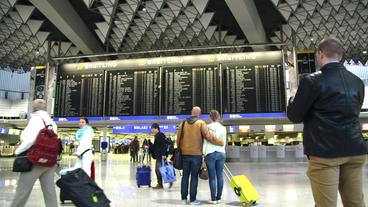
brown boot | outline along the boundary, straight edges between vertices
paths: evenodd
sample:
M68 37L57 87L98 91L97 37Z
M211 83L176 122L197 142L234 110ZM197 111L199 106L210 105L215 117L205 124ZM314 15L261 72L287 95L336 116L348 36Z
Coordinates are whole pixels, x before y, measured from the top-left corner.
M170 182L169 187L170 190L173 186L173 182Z
M163 189L163 185L157 184L156 186L152 187L152 189Z

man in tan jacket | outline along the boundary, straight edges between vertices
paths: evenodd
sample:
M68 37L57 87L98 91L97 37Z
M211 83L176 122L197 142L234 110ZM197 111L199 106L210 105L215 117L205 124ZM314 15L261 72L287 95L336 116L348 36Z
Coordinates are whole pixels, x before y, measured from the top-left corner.
M223 146L224 144L223 140L219 139L213 134L208 131L207 125L204 121L199 119L198 117L201 113L201 109L197 106L192 109L191 113L191 117L187 118L179 127L177 133L177 145L179 144L179 140L182 139L180 146L182 152L183 174L181 185L181 196L183 203L187 203L189 176L191 177L190 186L190 205L199 205L200 203L196 198L198 182L198 177L202 161L202 155L203 139L205 139L212 143L216 145Z

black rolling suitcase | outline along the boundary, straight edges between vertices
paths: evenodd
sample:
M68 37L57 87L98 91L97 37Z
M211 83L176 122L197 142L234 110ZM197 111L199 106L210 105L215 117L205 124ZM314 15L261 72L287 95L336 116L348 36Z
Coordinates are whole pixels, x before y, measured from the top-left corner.
M55 183L61 190L60 197L65 196L70 197L63 200L70 200L78 207L106 207L110 206L110 201L106 196L101 188L99 188L97 184L80 168L74 170L69 172L65 175L62 175L60 179Z

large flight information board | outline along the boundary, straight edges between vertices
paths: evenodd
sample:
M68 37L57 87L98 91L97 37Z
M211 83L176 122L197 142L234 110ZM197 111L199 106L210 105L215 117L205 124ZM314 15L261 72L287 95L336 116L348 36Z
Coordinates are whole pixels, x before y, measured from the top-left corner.
M158 69L139 69L141 70L107 71L106 112L106 116L141 115L153 115L158 114Z
M73 73L71 72L58 74L56 88L56 92L55 117L96 116L103 116L103 103L104 81L104 72L102 71L94 72L90 71L88 72L79 73L77 72Z
M285 111L285 98L284 79L283 68L281 64L240 64L224 65L223 70L224 74L223 79L223 99L224 113L259 113L278 112Z
M171 115L178 114L189 114L193 106L197 106L201 107L203 113L208 113L213 109L220 110L220 89L219 70L218 66L211 65L207 66L193 66L191 67L187 66L171 68L163 68L162 85L162 109L161 114Z

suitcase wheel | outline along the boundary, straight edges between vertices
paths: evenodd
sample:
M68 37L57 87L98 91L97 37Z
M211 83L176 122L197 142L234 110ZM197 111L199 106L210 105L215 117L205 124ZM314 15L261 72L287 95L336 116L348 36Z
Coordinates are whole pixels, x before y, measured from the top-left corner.
M252 203L248 203L248 204L244 202L243 201L242 206L247 207L249 207L254 204Z
M151 187L151 185L147 185L149 186L150 189Z
M236 188L235 186L234 191L237 196L240 196L241 194L241 188L237 187Z
M63 200L61 200L61 204L65 204L65 201Z

